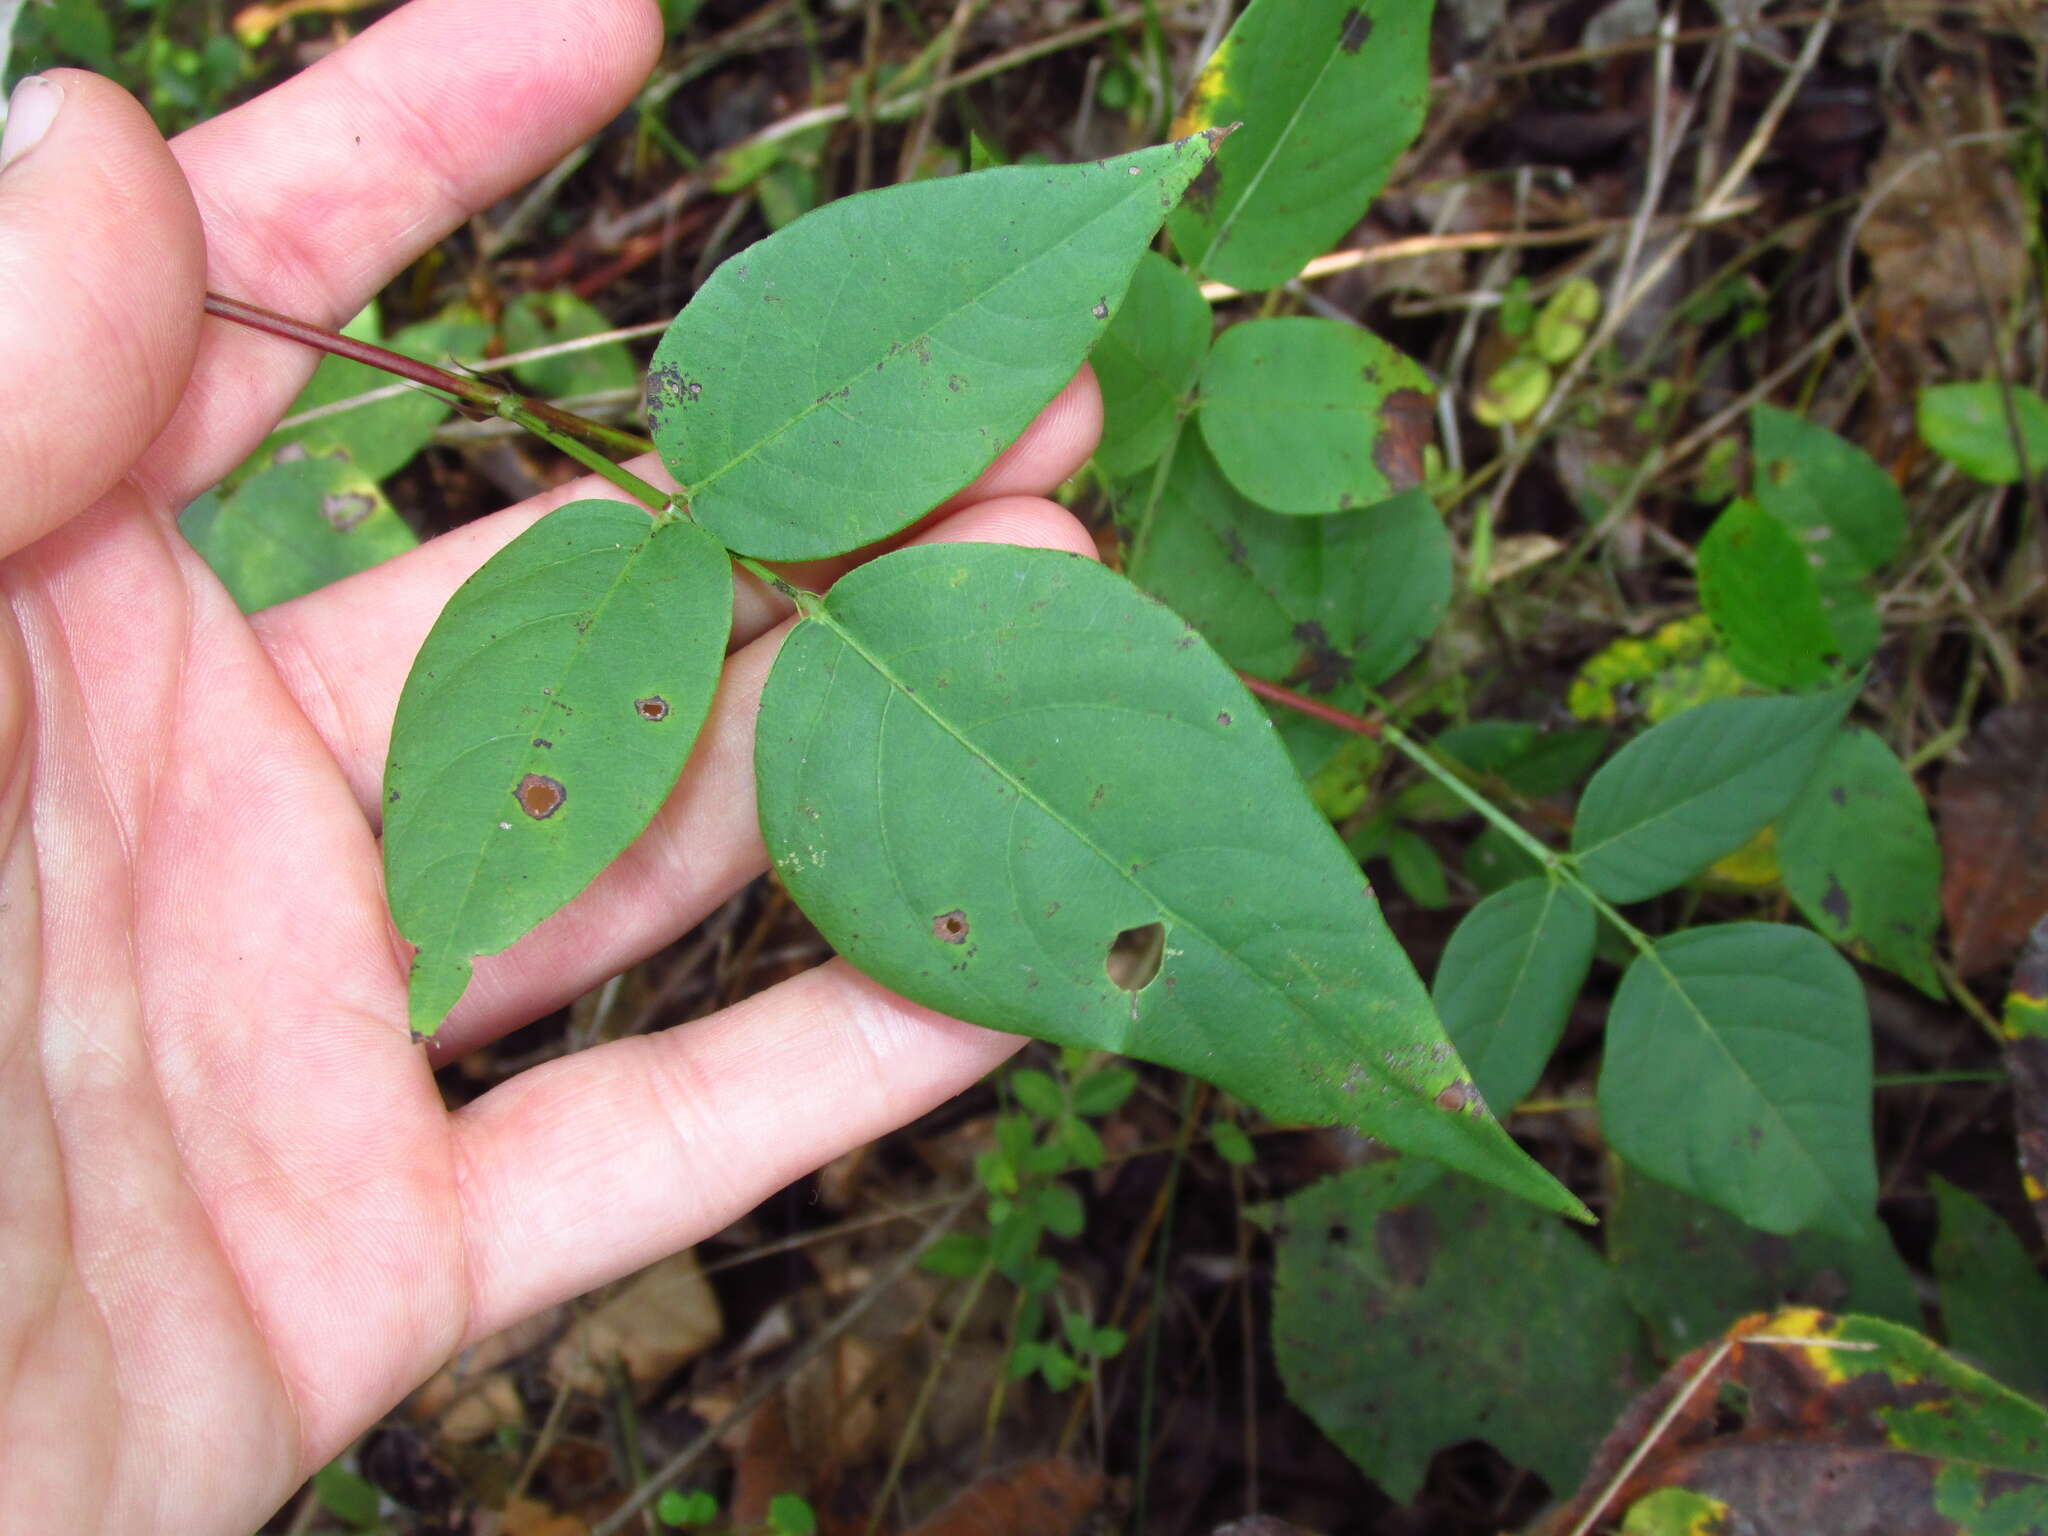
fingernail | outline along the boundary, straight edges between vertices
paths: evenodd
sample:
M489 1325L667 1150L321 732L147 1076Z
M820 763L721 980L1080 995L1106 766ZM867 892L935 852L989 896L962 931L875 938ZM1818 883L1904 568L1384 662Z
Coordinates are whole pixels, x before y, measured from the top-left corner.
M4 132L0 134L0 173L29 152L44 136L64 101L63 89L55 82L42 76L27 76L19 82L10 97Z

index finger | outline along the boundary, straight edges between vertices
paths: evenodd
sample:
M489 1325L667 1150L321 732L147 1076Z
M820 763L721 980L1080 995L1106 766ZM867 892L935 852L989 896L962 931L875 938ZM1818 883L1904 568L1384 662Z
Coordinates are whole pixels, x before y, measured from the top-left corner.
M273 91L181 135L172 147L192 187L208 240L210 288L301 318L335 326L353 314L389 280L471 214L530 180L599 128L628 102L651 68L662 41L661 15L652 0L531 0L512 8L490 0L415 0ZM179 506L234 467L281 416L318 359L300 347L219 322L205 325L189 393L142 467L145 479L168 506Z

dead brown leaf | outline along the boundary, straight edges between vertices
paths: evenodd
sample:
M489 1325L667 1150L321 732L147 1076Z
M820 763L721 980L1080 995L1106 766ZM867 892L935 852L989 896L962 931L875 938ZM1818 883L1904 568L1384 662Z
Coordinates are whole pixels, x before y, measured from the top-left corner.
M1942 896L1957 971L1969 978L2009 965L2033 925L2048 911L2048 701L2029 701L2001 708L1984 718L1968 742L1964 759L1944 770L1938 800L1943 872Z
M589 1526L581 1517L557 1513L538 1501L522 1497L510 1500L501 1514L499 1529L503 1536L588 1536Z
M605 1389L605 1367L615 1362L623 1367L637 1391L643 1394L722 1336L722 1320L717 1300L701 1271L694 1251L685 1251L643 1270L601 1305L581 1318L549 1355L548 1380L586 1393L599 1394Z
M1101 1474L1061 1459L1046 1459L982 1478L914 1528L906 1536L1075 1536L1103 1496L1106 1484Z
M2023 204L2003 145L1953 142L1958 134L1988 126L1960 107L1952 123L1893 122L1886 149L1871 168L1869 179L1876 200L1858 229L1857 242L1869 263L1876 302L1875 331L1880 340L1915 353L1933 342L1945 350L1959 374L1978 377L1995 371L1998 337L1986 320L2003 316L2028 279L2029 261L2019 209ZM1929 83L1933 98L1981 102L1983 92L1940 77Z

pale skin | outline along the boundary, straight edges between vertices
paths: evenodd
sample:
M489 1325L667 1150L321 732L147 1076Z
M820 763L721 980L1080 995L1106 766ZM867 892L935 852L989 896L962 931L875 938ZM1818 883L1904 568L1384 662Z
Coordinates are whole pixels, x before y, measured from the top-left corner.
M704 739L651 832L572 906L505 955L488 959L431 1053L405 1030L405 960L382 903L376 801L390 721L410 658L454 586L552 504L615 491L592 479L481 521L350 581L246 620L176 531L175 511L240 461L289 404L315 360L294 346L201 317L206 287L323 324L338 324L451 228L547 167L630 100L662 42L650 0L417 0L286 85L166 146L133 101L95 76L56 71L62 101L43 139L0 173L0 986L0 1531L245 1533L453 1352L538 1309L653 1261L725 1225L771 1191L973 1083L1018 1043L911 1006L835 961L689 1027L614 1043L525 1073L455 1115L443 1111L432 1068L564 1003L673 939L763 869L751 777L751 720L787 611L751 581L737 589L734 649ZM1093 550L1085 530L1045 497L1093 448L1100 402L1086 374L919 536Z

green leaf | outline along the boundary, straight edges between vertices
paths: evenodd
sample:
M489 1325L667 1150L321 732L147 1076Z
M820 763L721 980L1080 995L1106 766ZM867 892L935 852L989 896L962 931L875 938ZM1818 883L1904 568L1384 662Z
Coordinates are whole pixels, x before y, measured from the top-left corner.
M380 1520L381 1495L375 1486L337 1461L322 1467L312 1477L313 1490L321 1508L352 1528L365 1529L377 1526Z
M1106 1159L1106 1151L1098 1134L1087 1121L1077 1118L1063 1121L1057 1131L1058 1144L1065 1150L1068 1159L1073 1166L1089 1170L1101 1167Z
M1043 1226L1057 1236L1070 1239L1080 1236L1086 1225L1085 1210L1077 1194L1064 1183L1053 1183L1045 1186L1036 1193L1033 1210Z
M1235 1121L1218 1119L1212 1122L1210 1127L1212 1147L1225 1162L1238 1167L1250 1166L1256 1159L1256 1151L1250 1137Z
M807 1501L798 1495L785 1493L773 1496L769 1501L768 1520L771 1527L780 1536L815 1536L817 1525L815 1513Z
M253 612L302 595L417 546L417 537L395 512L373 479L344 457L326 456L276 463L255 473L224 499L212 492L185 510L179 529L221 580L244 612Z
M1637 1322L1605 1264L1577 1232L1543 1212L1506 1204L1492 1192L1459 1178L1440 1178L1417 1194L1403 1194L1402 1159L1358 1168L1315 1183L1285 1203L1277 1244L1273 1334L1276 1363L1290 1397L1398 1503L1413 1499L1435 1449L1472 1438L1485 1438L1511 1460L1535 1468L1555 1489L1573 1488L1609 1424L1648 1373L1639 1353Z
M1776 853L1785 886L1810 924L1840 945L1909 979L1933 998L1945 995L1933 963L1933 944L1940 921L1940 852L1927 807L1909 772L1882 740L1861 727L1834 734L1818 766L1784 814L1777 828Z
M1046 1119L1057 1118L1065 1110L1065 1098L1057 1084L1043 1071L1028 1068L1013 1071L1010 1077L1010 1086L1018 1101L1027 1110Z
M1916 418L1921 436L1933 450L1975 479L1992 484L2017 484L2022 478L2022 464L2007 411L2005 387L1995 380L1933 386L1920 392ZM2048 467L2048 401L2027 387L2016 385L2010 388L2011 407L2025 451L2025 473L2036 478Z
M1490 894L1506 888L1520 880L1548 877L1542 865L1517 842L1496 827L1490 825L1483 829L1468 847L1461 862L1465 875L1483 893Z
M1630 1504L1621 1529L1621 1536L1716 1536L1739 1528L1731 1518L1731 1507L1721 1500L1683 1488L1665 1486Z
M1867 454L1834 433L1787 412L1760 403L1752 407L1750 421L1755 461L1753 500L1796 533L1822 573L1852 581L1877 572L1896 557L1905 537L1908 509L1892 477Z
M1185 271L1155 253L1147 251L1134 272L1126 298L1090 357L1103 397L1103 430L1094 458L1110 475L1131 475L1155 462L1173 440L1181 407L1195 384L1213 327L1210 309L1197 284Z
M1698 548L1698 580L1701 605L1713 620L1731 660L1748 679L1766 688L1794 690L1825 685L1834 679L1843 649L1830 624L1813 570L1801 545L1787 526L1754 502L1737 500L1719 516Z
M1499 1113L1510 1109L1533 1089L1560 1037L1591 964L1595 931L1594 910L1574 888L1548 879L1524 879L1487 897L1467 914L1450 937L1437 970L1433 996L1447 1033L1470 1068L1482 1099Z
M663 1492L656 1502L655 1509L656 1518L665 1524L677 1527L708 1523L718 1516L717 1498L704 1489L693 1490L686 1495L677 1489L668 1489Z
M1950 1347L2008 1385L2037 1398L2048 1396L2048 1284L2010 1226L1984 1203L1937 1175L1929 1176L1940 1222L1931 1263L1940 1286L1942 1315Z
M1430 0L1253 0L1196 80L1175 131L1241 123L1168 225L1181 257L1206 275L1250 291L1272 287L1293 277L1308 260L1328 250L1364 213L1423 121L1428 89Z
M1754 1230L1721 1210L1622 1165L1603 1227L1608 1256L1623 1290L1650 1329L1658 1354L1670 1360L1715 1339L1740 1317L1792 1302L1876 1314L1901 1322L1918 1323L1920 1312L1913 1277L1875 1214L1854 1239L1816 1230L1787 1236Z
M1755 461L1753 500L1791 531L1814 576L1819 599L1845 664L1859 667L1874 652L1881 637L1881 624L1865 580L1895 559L1905 537L1907 513L1903 497L1889 475L1864 452L1833 433L1789 413L1760 404L1752 408L1751 424Z
M1823 939L1805 929L1761 922L1690 929L1664 938L1626 970L1611 1008L1598 1092L1602 1129L1617 1155L1655 1178L1729 1210L1749 1225L1783 1235L1816 1226L1851 1239L1868 1230L1877 1191L1871 1120L1871 1040L1864 994L1852 969Z
M633 389L641 382L638 366L624 342L617 342L514 365L512 372L524 387L543 397L559 398ZM522 295L506 305L501 323L501 335L507 352L514 354L600 334L614 328L605 316L570 290L553 290Z
M761 823L771 858L794 897L839 951L886 986L953 1015L1063 1043L1111 1050L1199 1074L1276 1118L1341 1123L1464 1168L1540 1203L1577 1208L1480 1110L1422 989L1341 843L1305 797L1268 723L1235 677L1179 618L1094 562L1054 552L965 544L902 548L845 576L785 644L766 688L756 733ZM1107 964L1121 934L1159 924L1163 963L1135 992L1118 985Z
M1363 689L1383 682L1414 656L1444 617L1452 581L1452 551L1442 519L1425 493L1416 490L1360 511L1310 519L1274 515L1245 500L1223 479L1206 447L1190 432L1177 445L1161 505L1131 543L1129 576L1188 619L1233 666L1343 706L1363 706Z
M342 452L368 479L381 480L407 463L426 443L451 410L443 396L403 386L397 395L274 432L258 449L251 463L272 463L290 443L317 457ZM458 307L441 316L407 327L389 339L382 338L374 310L367 311L343 333L443 367L454 356L474 356L489 339L489 328L475 312ZM386 372L342 359L325 357L286 417L394 386L398 382Z
M1418 365L1367 330L1312 316L1245 321L1224 331L1210 350L1200 381L1200 427L1219 468L1240 493L1264 508L1290 514L1321 514L1371 506L1423 482L1423 449L1431 436L1434 411L1430 382Z
M1581 799L1572 833L1573 852L1582 874L1600 894L1615 902L1635 902L1676 887L1739 847L1782 812L1816 768L1861 685L1854 681L1824 693L1782 697L1724 699L1700 704L1656 726L1627 745L1594 776Z
M969 1278L991 1262L989 1238L981 1234L953 1232L939 1236L918 1259L919 1267L931 1273L952 1278Z
M1164 214L1213 151L1209 137L1197 136L1120 158L1065 168L1014 167L903 185L836 201L723 263L666 331L649 377L649 417L662 460L691 497L695 516L735 550L770 560L836 555L892 534L973 479L1071 378L1102 333Z
M1410 828L1395 825L1388 833L1386 855L1395 882L1407 898L1426 910L1439 910L1449 905L1450 897L1446 874L1441 858L1428 842Z
M1104 1116L1121 1107L1136 1087L1137 1075L1131 1069L1119 1066L1103 1068L1080 1080L1074 1087L1073 1105L1077 1115Z
M1495 776L1516 793L1534 800L1558 794L1574 786L1592 769L1609 737L1601 728L1542 729L1529 721L1487 720L1448 730L1432 743L1439 752L1479 774Z
M465 989L473 956L501 951L584 889L648 824L675 783L706 713L722 664L732 605L730 563L718 542L690 521L651 522L644 511L615 501L589 499L558 508L504 548L454 594L415 660L397 709L385 779L385 872L392 914L402 934L418 948L410 986L412 1027L430 1035Z

